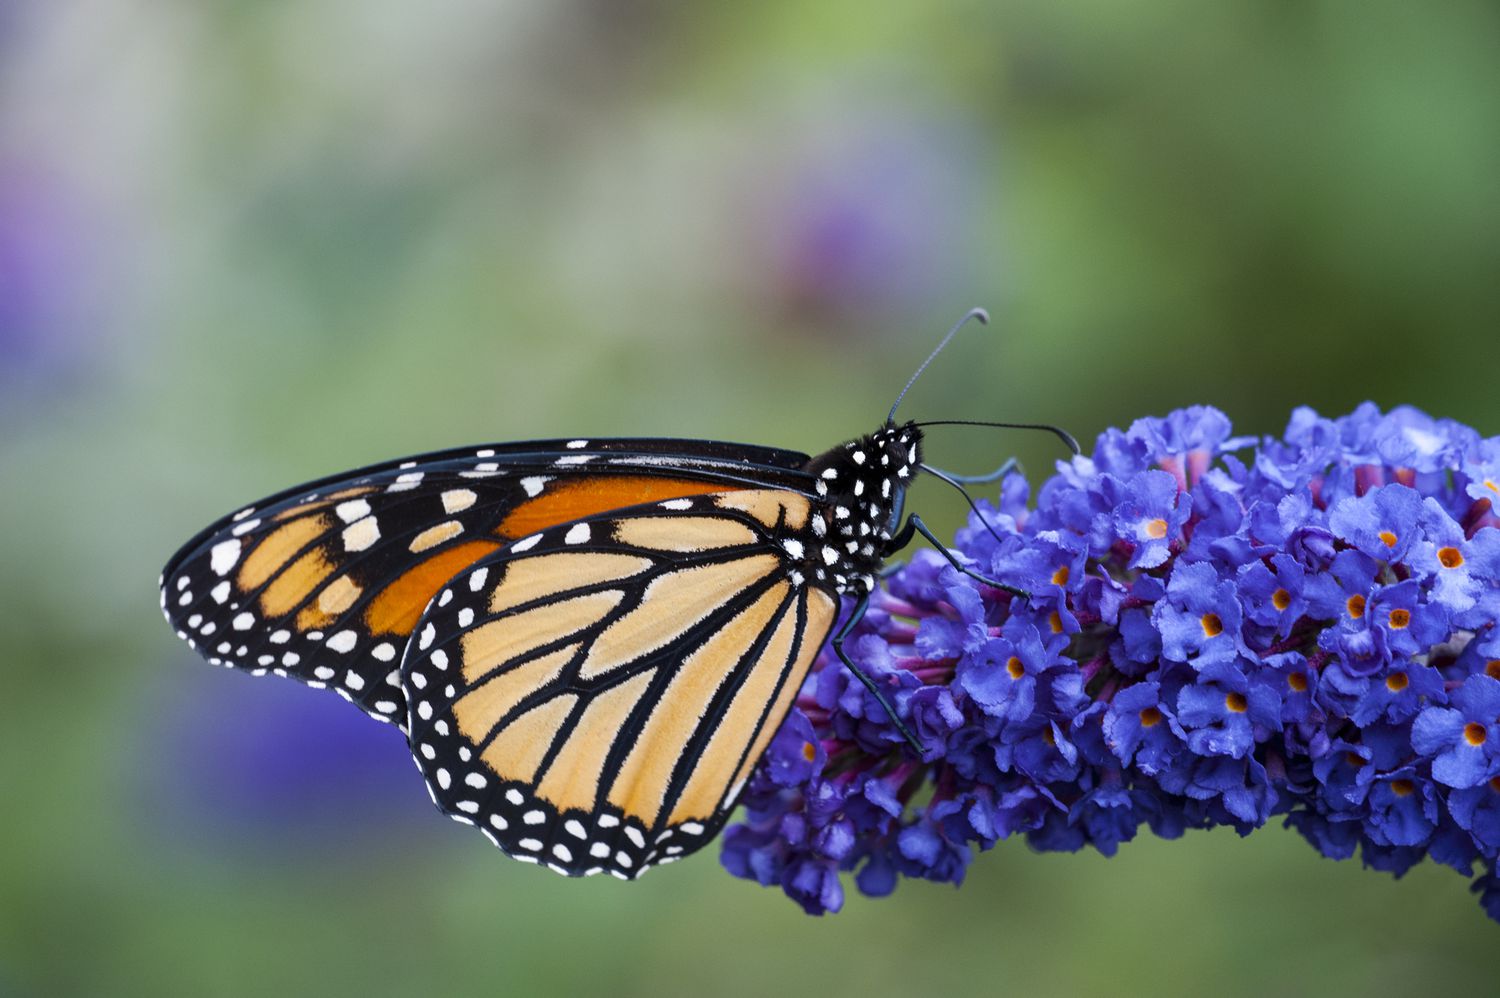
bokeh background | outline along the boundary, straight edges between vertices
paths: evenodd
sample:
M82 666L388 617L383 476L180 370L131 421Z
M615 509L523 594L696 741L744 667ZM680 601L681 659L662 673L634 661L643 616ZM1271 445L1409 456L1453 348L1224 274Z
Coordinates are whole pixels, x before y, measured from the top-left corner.
M1298 403L1340 413L1359 401L1409 402L1499 433L1500 225L1500 14L1492 4L816 1L713 5L568 0L204 3L181 0L0 1L0 994L894 994L1406 994L1447 988L1492 993L1500 936L1451 872L1423 866L1401 881L1325 860L1280 828L1129 844L1118 857L1032 855L1017 841L978 858L962 890L914 883L821 920L719 868L711 852L635 883L569 882L511 861L432 810L399 737L328 695L208 669L169 633L156 612L155 575L176 545L220 513L296 481L370 461L459 443L560 435L700 435L816 450L875 424L914 365L964 308L988 305L996 323L959 339L908 400L908 416L1055 420L1089 440L1103 427L1196 401L1220 405L1243 433L1277 432ZM935 461L977 471L1014 452L1036 477L1058 456L1048 439L955 429L931 440ZM960 521L955 498L928 484L913 500L949 531Z

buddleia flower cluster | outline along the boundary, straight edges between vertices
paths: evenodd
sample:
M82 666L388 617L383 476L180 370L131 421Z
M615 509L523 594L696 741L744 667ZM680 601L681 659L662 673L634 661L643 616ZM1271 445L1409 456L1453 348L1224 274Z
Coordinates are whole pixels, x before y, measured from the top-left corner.
M845 648L884 691L924 749L919 758L871 696L826 649L744 793L745 817L724 836L722 862L733 874L780 888L812 914L841 908L844 871L865 895L888 895L902 876L959 883L976 853L1016 835L1040 851L1115 850L1145 828L1164 838L1223 824L1244 835L1273 821L1293 828L1324 855L1400 875L1427 856L1471 878L1486 912L1500 921L1500 528L1500 439L1405 407L1384 413L1369 403L1336 420L1299 408L1281 438L1235 438L1223 413L1199 406L1102 433L1092 454L1059 465L1031 504L1026 479L1015 473L956 537L956 556L977 573L1029 590L1025 601L959 574L934 551L922 551L889 578Z

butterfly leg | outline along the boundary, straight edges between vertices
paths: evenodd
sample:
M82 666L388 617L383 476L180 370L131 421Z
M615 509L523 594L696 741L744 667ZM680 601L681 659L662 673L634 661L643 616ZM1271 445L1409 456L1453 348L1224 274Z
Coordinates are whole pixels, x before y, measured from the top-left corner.
M994 471L980 475L960 475L949 472L941 472L946 476L956 482L964 484L983 484L1001 480L1011 473L1020 470L1020 465L1014 457L1008 459Z
M934 535L917 514L910 514L903 528L890 543L889 547L894 550L905 546L911 540L913 533L920 533L957 571L993 588L999 589L1023 600L1029 600L1031 594L1023 589L991 579L972 570L961 564L954 553Z
M924 748L897 714L893 706L871 678L849 658L843 649L843 644L848 635L864 616L869 604L869 594L861 597L844 625L833 638L831 644L836 655L852 674L871 693L888 716L898 731L920 757L925 754Z

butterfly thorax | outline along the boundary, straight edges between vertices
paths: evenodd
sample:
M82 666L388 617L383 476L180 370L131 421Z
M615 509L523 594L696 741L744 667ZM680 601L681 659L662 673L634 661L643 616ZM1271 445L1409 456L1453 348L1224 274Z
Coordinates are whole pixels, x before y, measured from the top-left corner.
M816 512L810 523L812 534L805 555L812 580L830 585L841 593L860 595L873 590L902 506L905 491L913 479L921 461L921 430L913 422L898 426L890 423L871 434L844 443L810 460L805 471L815 476Z

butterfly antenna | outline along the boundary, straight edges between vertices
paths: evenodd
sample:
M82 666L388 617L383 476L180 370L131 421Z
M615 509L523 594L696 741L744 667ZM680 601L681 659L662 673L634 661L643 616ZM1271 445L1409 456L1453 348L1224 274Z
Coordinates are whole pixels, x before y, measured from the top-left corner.
M942 351L959 330L971 320L977 320L984 325L989 323L989 315L983 308L974 308L967 313L951 328L932 352L916 370L898 396L889 413L887 423L894 422L894 416L905 396L923 372Z
M1051 424L1002 422L970 420L930 420L917 423L919 427L946 425L979 426L1012 429L1039 430L1048 432L1059 438L1072 452L1075 456L1083 453L1076 439L1069 433L1060 427Z

